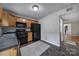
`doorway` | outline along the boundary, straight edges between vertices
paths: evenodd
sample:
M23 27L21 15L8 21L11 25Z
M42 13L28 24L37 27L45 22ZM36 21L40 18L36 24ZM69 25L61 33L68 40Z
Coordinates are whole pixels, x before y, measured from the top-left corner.
M77 16L78 14L78 12L75 13L76 16L74 16L74 13L62 15L60 18L60 38L61 36L60 40L61 46L64 46L60 49L63 49L64 47L65 51L68 51L70 55L73 54L74 55L79 54L79 22L78 18L79 16Z

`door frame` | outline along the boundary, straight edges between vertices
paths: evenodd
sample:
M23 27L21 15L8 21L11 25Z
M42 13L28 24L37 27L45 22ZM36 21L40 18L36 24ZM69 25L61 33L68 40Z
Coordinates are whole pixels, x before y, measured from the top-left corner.
M64 31L62 35L61 33L61 29L60 31L61 27L60 24L61 26L61 20L62 22L62 31L64 27L63 28L64 25L62 15L60 15L59 18L59 31L60 43L60 49L62 45L62 41L64 44ZM63 42L62 40L63 38ZM62 38L61 39L61 37L62 37Z

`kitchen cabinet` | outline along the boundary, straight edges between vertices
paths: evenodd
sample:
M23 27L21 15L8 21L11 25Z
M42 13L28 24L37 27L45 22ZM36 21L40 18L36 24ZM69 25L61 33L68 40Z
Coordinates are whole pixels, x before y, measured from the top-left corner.
M15 27L16 25L16 17L12 15L8 15L8 22L9 26L11 26Z
M17 21L18 22L22 23L26 23L26 27L31 29L31 27L32 23L36 23L35 24L39 22L29 19L18 18ZM25 34L27 35L26 41L30 42L33 41L33 34L32 36L33 32L29 31ZM22 38L22 40L23 40L23 39Z
M2 23L2 15L3 9L1 5L0 6L0 27Z
M20 17L17 17L16 15L16 22L25 23L26 23L26 19L24 19Z
M8 26L8 15L7 17L8 13L4 11L2 17L2 26Z
M16 37L15 34L4 34L6 35L2 35L0 38L0 56L13 56L17 55L18 51L16 50L19 50L18 46L18 42Z
M0 51L0 56L17 56L17 49L15 48L11 48L9 49L5 49L7 50Z
M34 23L39 23L35 21L30 19L29 21L29 18L26 22L28 28L29 26L31 29L31 24Z
M0 6L0 21L2 17L2 15L3 9L1 4Z
M9 13L5 11L3 12L2 21L2 26L16 26L16 17L9 14Z
M32 20L27 20L26 23L28 28L29 28L33 27L31 26L33 22L34 23L39 23ZM28 32L28 42L29 42L33 41L33 32Z
M28 32L28 42L32 41L32 32Z
M27 20L26 23L28 28L32 27L31 26L32 21Z

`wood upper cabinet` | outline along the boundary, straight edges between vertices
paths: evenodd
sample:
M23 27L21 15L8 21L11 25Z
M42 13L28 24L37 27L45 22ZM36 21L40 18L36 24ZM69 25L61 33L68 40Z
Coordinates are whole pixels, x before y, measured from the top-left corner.
M2 18L2 14L3 10L2 6L0 4L0 20Z
M7 14L8 16L7 12L4 11L2 17L2 26L8 26L8 17Z
M1 5L0 6L0 27L2 23L2 15L3 9Z
M17 22L26 23L26 19L20 18L22 17L17 17ZM24 20L25 20L25 21L24 22Z
M9 14L7 14L9 13L5 11L3 12L2 21L2 26L16 26L16 17Z
M15 27L16 25L16 17L12 15L8 15L8 22L9 26L11 26Z
M29 19L25 22L27 23L27 27L30 27L31 29L31 24L34 23L39 23L35 21L30 19L29 21Z
M26 21L27 27L31 27L31 25L32 21L28 21L30 20Z

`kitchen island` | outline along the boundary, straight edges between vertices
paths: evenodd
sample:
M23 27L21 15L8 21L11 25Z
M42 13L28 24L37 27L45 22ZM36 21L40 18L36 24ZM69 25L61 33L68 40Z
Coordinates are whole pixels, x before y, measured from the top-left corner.
M16 37L15 34L5 34L1 36L0 39L0 56L17 56L17 52L18 42Z

